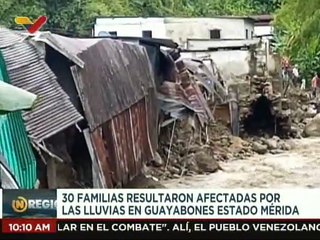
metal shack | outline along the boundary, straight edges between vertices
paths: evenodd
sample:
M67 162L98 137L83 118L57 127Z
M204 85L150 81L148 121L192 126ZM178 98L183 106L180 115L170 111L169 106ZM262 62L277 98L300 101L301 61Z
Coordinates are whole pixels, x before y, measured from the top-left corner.
M79 127L84 136L92 163L92 171L93 187L111 188L123 186L135 177L140 174L143 163L152 159L156 150L158 136L157 132L158 116L157 102L155 96L155 88L154 73L145 48L135 44L126 43L122 41L109 39L75 39L49 33L41 33L32 39L39 43L45 43L46 61L58 78L59 83L72 100L78 111L84 113L87 123Z
M0 125L0 152L7 161L8 169L15 177L20 188L26 189L37 187L38 185L37 177L42 174L37 174L37 170L42 167L46 169L42 161L36 161L37 157L32 150L31 143L41 156L49 152L46 147L46 142L69 127L73 126L83 118L73 106L69 99L56 80L56 77L44 61L44 55L26 40L25 36L7 29L0 27L0 49L3 56L0 57L3 80L15 86L28 91L37 95L39 99L30 111L14 112L2 117Z

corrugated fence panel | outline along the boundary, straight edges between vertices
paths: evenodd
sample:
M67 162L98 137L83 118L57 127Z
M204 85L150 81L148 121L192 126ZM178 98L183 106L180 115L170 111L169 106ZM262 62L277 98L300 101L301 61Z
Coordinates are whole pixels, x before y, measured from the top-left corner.
M142 164L153 156L152 148L150 148L148 139L146 115L146 108L144 99L143 99L136 104L135 104L129 109L124 111L99 127L94 130L91 134L91 138L101 167L105 176L107 186L111 188L114 187L120 187L126 184L135 177L141 173Z
M141 164L140 162L142 158L144 149L143 150L143 146L141 149L141 132L144 131L140 129L139 126L139 111L137 103L136 105L132 106L131 109L133 126L134 149L136 156L135 163L136 173L137 175L141 168Z
M131 109L128 109L126 112L126 119L125 126L126 132L125 130L126 136L126 141L122 144L127 146L127 154L128 160L127 165L129 177L129 181L133 179L136 175L136 170L135 163L136 159L134 149L133 129L133 127Z
M125 114L125 110L122 114L120 114L112 119L114 131L113 129L113 138L116 144L117 157L116 162L120 171L120 178L116 181L122 183L126 183L128 180L128 176L126 160L126 152L125 154L126 148L122 144L123 137L124 133L124 122L123 115Z
M156 96L155 89L149 89L149 93L145 100L146 102L146 112L148 119L149 135L151 143L152 149L156 150L158 147L158 129L159 109L159 105Z
M110 152L108 148L106 148L108 145L103 138L103 129L98 127L95 131L90 134L95 152L105 178L106 184L108 188L112 188L113 186L113 182L115 181L113 172L112 171L111 164L110 164L112 156L110 156Z

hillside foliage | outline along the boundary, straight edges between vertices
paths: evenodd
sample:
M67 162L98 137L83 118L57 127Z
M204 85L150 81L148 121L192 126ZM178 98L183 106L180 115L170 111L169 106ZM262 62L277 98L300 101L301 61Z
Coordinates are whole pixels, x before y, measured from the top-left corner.
M46 15L48 18L48 22L45 26L47 30L53 31L59 33L69 34L74 36L89 35L90 34L95 17L102 16L141 16L148 17L152 16L199 17L208 17L218 15L245 15L269 13L274 11L279 5L281 0L111 0L38 0L0 0L0 24L4 25L11 28L17 28L14 22L15 16L27 16L34 19L41 15Z
M280 9L276 11L275 19L274 23L277 36L278 50L281 54L289 57L293 63L298 64L304 77L306 77L309 82L315 72L320 72L320 0L284 0L283 4Z

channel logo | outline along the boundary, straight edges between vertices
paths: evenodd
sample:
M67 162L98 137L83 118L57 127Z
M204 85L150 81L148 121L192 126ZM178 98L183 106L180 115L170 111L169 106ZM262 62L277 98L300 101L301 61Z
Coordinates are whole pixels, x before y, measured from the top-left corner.
M32 210L31 209L37 210L36 209L40 210L45 209L56 209L56 200L52 199L27 199L21 196L18 196L17 199L12 201L12 208L14 212L19 213L23 213L27 211L28 209Z
M56 218L56 207L57 205L56 190L9 190L5 189L3 192L3 218Z
M28 202L26 198L20 196L16 198L18 199L17 200L13 200L12 203L12 207L13 211L17 213L21 213L25 212L28 208Z

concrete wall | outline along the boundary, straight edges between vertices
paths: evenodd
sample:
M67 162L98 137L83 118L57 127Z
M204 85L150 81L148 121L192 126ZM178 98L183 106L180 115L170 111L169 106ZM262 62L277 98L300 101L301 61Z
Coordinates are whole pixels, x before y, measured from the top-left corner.
M201 52L184 52L180 55L187 58L205 57L205 56L209 57L214 61L222 76L224 80L228 82L233 76L241 76L249 74L251 69L250 64L251 54L249 50L221 50L223 51Z
M243 39L239 40L231 39L233 40L215 39L188 39L186 49L191 50L198 50L196 51L203 50L214 49L214 48L218 49L235 48L239 48L248 47L254 45L258 45L260 41L259 37L254 39Z
M142 37L142 31L152 31L152 37L157 38L165 38L166 32L163 18L101 18L96 20L96 23L94 27L94 36L98 36L99 32L104 31L109 32L113 31L117 32L118 36Z
M273 27L271 26L254 26L254 34L257 36L272 34L273 32Z
M279 56L271 50L270 41L272 40L272 36L265 36L260 38L262 43L259 50L260 50L261 53L257 55L258 61L260 61L264 63L266 67L266 71L265 74L275 76L279 74L281 65Z
M251 38L251 32L253 32L253 23L249 24L244 19L232 18L186 18L182 19L177 18L177 19L165 19L166 31L166 36L172 39L178 43L183 46L186 44L188 38L199 39L210 39L210 30L215 29L220 29L221 39L246 39L246 29L248 30L249 38Z
M184 46L188 38L199 38L210 39L210 30L215 29L221 29L221 39L246 39L246 29L248 32L248 38L252 37L251 35L254 31L254 26L253 21L246 20L242 18L217 18L101 18L96 20L94 35L97 36L99 32L104 31L108 32L113 31L117 32L118 36L125 36L142 37L142 30L147 30L152 31L152 36L155 38L169 38Z

